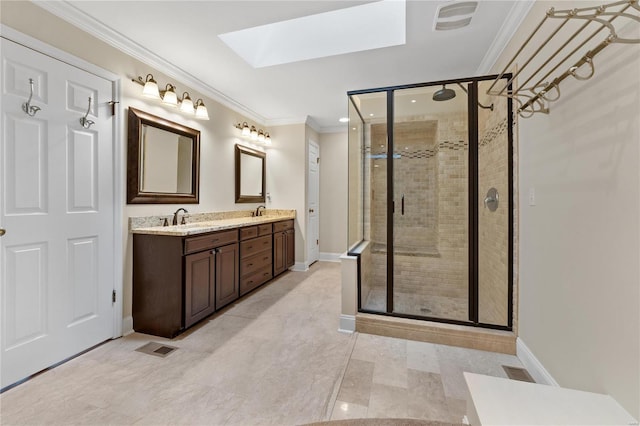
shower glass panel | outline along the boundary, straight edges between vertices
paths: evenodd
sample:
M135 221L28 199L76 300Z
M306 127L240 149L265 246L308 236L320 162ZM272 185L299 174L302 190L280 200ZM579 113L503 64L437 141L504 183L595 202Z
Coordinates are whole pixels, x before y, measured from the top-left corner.
M513 160L512 103L507 97L488 97L486 92L496 75L349 92L349 254L358 257L358 311L507 330L511 330L513 314Z
M362 134L360 154L362 169L362 195L364 228L363 232L364 240L360 247L360 308L372 312L387 312L387 282L388 260L386 243L388 230L387 223L388 214L387 175L388 136L387 131L387 92L378 92L351 96L350 124L362 123ZM356 132L354 124L349 132Z
M468 134L468 99L465 91L458 84L448 84L445 89L440 85L394 90L393 169L393 189L395 208L393 216L393 279L393 313L407 315L465 321L469 321L468 252Z
M511 178L509 164L511 156L508 120L509 115L507 97L489 97L486 93L493 81L479 81L478 86L479 101L478 114L478 322L486 324L508 327L511 316L511 294L509 281L511 261L509 231L510 215L512 211L509 198ZM493 110L486 108L493 104Z

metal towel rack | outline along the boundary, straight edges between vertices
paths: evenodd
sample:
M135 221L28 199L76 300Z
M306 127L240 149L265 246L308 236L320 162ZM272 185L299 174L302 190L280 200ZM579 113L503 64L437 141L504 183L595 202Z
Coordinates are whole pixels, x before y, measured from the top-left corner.
M623 26L640 24L640 7L639 0L623 0L594 7L561 10L549 9L544 17L489 88L486 94L512 98L517 104L517 112L522 118L527 118L538 112L549 113L549 103L560 99L560 83L570 75L579 80L587 80L595 74L594 57L609 45L616 43L636 44L640 42L640 38L622 38L618 33ZM503 78L506 73L517 67L509 80Z

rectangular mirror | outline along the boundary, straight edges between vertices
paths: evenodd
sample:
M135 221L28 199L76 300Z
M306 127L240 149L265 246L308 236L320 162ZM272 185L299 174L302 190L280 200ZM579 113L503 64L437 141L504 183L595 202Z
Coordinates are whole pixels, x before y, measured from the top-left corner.
M127 200L128 204L147 203L157 203L178 204L199 202L199 154L200 132L196 130L147 113L133 108L129 108L128 121Z
M265 185L266 153L236 144L235 149L235 189L236 203L252 203L265 202Z

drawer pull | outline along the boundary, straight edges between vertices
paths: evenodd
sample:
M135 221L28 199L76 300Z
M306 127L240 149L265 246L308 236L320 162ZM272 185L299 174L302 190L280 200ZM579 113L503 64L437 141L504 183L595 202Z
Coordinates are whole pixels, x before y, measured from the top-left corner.
M249 266L247 267L252 267L253 265L253 263L251 263L247 265Z
M247 250L249 250L253 248L253 246L251 245L249 246L247 246Z
M269 258L270 257L266 256L262 259L264 260L268 260Z
M253 284L253 282L255 281L251 280L247 283L249 284Z
M267 272L262 275L266 276L269 276L271 274Z

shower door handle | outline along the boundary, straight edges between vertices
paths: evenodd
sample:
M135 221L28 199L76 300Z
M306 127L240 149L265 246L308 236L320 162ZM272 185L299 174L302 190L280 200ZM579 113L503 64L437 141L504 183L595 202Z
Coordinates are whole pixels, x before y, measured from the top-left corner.
M402 194L401 201L401 215L404 215L405 209L405 196L406 195Z

